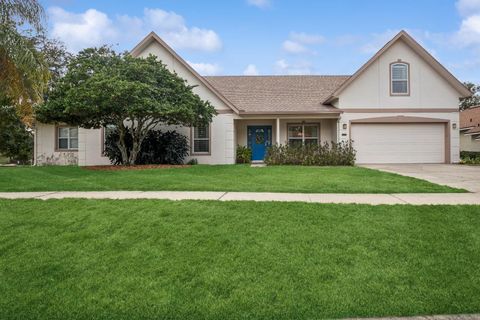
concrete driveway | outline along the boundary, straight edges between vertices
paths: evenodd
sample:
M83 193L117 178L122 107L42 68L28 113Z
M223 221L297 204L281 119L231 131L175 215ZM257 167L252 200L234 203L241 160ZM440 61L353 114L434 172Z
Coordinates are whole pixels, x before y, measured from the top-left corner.
M373 164L369 165L360 165L365 167L417 178L429 181L438 184L452 186L450 187L462 188L472 192L480 193L480 166L459 165L449 164Z

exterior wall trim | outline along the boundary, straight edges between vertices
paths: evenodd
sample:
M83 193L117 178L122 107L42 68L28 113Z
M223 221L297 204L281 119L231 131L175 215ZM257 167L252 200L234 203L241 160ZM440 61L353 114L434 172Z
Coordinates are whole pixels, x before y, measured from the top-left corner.
M56 124L55 127L55 142L54 147L55 145L54 152L78 152L78 148L76 149L60 149L58 145L58 132L60 128L67 128L74 127L76 126L72 126L63 124L62 125Z
M288 127L291 125L301 125L310 124L317 125L318 131L318 145L321 145L321 123L319 122L314 122L303 121L299 122L286 122L285 139L287 145L289 142L288 131ZM303 140L302 138L302 142L303 144Z
M397 97L395 96L405 97L410 96L411 92L410 83L411 82L410 75L410 64L407 62L403 61L399 58L398 60L389 64L389 87L390 92L389 92L391 97ZM392 90L392 81L393 83L392 74L392 66L395 64L403 64L407 65L407 89L408 93L393 93Z
M211 156L212 151L211 146L212 148L212 131L211 124L210 122L208 126L209 128L209 152L207 153L195 153L194 150L194 141L193 136L194 138L194 132L193 134L194 127L190 127L190 156Z

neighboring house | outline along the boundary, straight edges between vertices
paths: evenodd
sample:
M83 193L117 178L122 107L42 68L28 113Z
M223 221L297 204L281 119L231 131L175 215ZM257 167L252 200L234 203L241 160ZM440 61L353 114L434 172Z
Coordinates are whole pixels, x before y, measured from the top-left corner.
M175 129L189 137L191 146L190 158L196 158L200 164L231 164L235 162L236 145L247 145L253 150L253 160L263 160L267 146L274 144L303 144L347 141L351 139L357 152L357 163L450 163L459 161L459 98L470 96L471 92L414 40L402 30L352 76L220 76L202 77L153 32L140 42L130 53L134 56L145 57L153 53L173 71L193 85L197 85L194 90L202 99L210 101L219 113L207 128L194 128L176 127ZM109 164L108 159L102 155L104 130L90 130L74 127L36 124L35 157L37 164L51 163L62 164L97 165Z
M460 151L469 151L480 152L480 105L479 105L460 112Z

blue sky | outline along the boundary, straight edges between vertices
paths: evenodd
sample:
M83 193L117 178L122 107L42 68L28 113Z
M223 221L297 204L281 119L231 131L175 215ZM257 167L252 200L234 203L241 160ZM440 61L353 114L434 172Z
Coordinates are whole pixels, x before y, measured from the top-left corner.
M111 44L119 51L130 50L150 31L155 31L202 74L352 74L384 44L400 30L405 29L462 81L480 82L480 0L408 0L396 1L374 0L212 0L138 0L134 1L84 0L41 0L47 10L50 34L64 41L72 52L85 47Z

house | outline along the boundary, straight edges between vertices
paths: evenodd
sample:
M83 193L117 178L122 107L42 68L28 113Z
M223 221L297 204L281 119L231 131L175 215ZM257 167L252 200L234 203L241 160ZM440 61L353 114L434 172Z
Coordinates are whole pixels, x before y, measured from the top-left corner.
M460 112L460 151L480 152L480 105L479 105Z
M267 147L273 144L313 144L333 141L338 142L352 140L357 153L357 163L454 163L459 161L459 98L470 96L471 92L410 36L402 30L356 72L350 76L218 76L202 77L160 38L153 31L132 50L131 55L142 57L154 54L173 71L197 87L193 90L203 99L211 101L218 113L208 127L196 128L179 127L175 129L189 137L191 146L189 158L195 158L202 164L231 164L235 162L236 145L248 145L253 151L252 160L263 160ZM35 164L53 163L58 164L101 165L109 164L108 158L103 156L104 129L91 130L61 125L36 124L35 133Z

